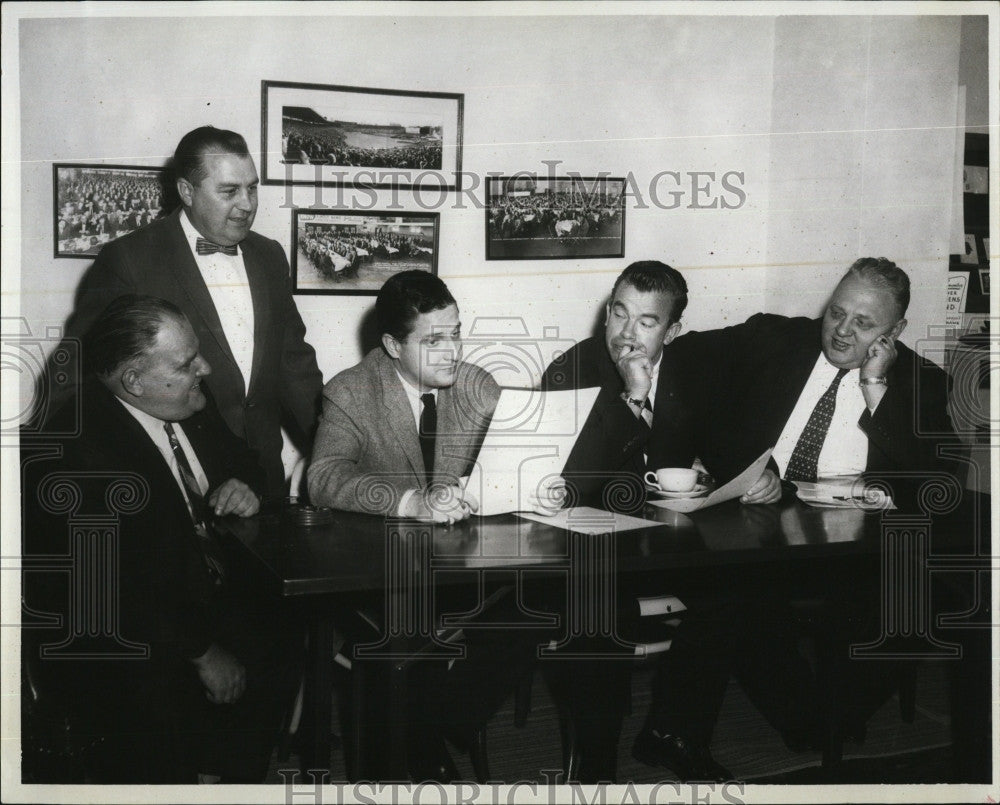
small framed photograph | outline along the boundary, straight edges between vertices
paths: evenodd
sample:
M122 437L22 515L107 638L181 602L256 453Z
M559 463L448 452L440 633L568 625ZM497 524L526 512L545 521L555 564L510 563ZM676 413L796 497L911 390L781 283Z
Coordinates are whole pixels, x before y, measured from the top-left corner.
M491 177L487 184L486 227L486 260L597 258L620 258L624 256L625 236L624 178L544 177L523 173L513 177Z
M54 226L54 256L93 259L103 245L172 212L180 204L176 189L165 168L121 166L115 165L55 164L53 168Z
M990 295L990 271L988 267L979 269L979 275L982 292L985 295Z
M448 191L461 189L463 94L426 92L271 81L262 81L262 184L295 185L347 185L379 188L394 187L424 187Z
M362 212L342 210L292 210L292 261L293 293L300 294L376 295L385 281L398 272L416 269L438 274L439 214L426 212Z

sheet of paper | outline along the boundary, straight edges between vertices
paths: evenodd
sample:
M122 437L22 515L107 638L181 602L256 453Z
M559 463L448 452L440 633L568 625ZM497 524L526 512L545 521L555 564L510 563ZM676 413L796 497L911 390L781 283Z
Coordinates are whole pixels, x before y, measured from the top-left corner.
M479 501L479 514L487 516L534 509L533 500L546 485L559 476L581 428L588 417L599 392L598 388L548 392L504 388L502 392L474 468L466 487Z
M770 458L772 450L768 449L741 474L707 496L699 498L677 499L672 500L649 497L646 501L651 505L683 513L694 511L720 503L741 496L760 478Z
M866 487L859 476L836 479L823 479L816 482L796 482L798 498L809 505L824 508L841 508L858 509L866 511L879 510L890 510L896 508L890 496L880 489Z
M548 516L531 513L519 513L519 517L583 534L593 534L614 533L662 525L661 523L589 507L576 507L561 510L554 515Z

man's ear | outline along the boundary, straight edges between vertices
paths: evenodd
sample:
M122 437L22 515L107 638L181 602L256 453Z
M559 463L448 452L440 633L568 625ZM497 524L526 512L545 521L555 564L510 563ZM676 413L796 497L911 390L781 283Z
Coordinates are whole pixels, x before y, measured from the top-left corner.
M679 335L681 328L681 323L678 321L670 325L665 333L663 341L664 345L668 345Z
M610 318L610 302L608 302L605 307L606 309L606 313L604 323L606 327L608 323Z
M141 374L133 367L129 367L124 370L120 379L121 385L124 390L133 396L142 397L144 392L142 383Z
M893 327L887 335L894 341L899 337L906 327L908 323L906 319L900 319Z
M381 337L383 346L390 357L395 359L399 359L401 351L400 342L394 337L387 333L383 333Z
M193 185L189 180L183 177L178 177L176 184L178 194L182 202L185 207L191 207L193 199Z

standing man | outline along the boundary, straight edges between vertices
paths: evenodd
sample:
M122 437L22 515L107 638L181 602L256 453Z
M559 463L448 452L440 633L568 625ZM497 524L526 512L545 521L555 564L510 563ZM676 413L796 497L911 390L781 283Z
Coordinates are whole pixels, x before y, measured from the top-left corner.
M179 307L188 318L214 371L206 381L227 426L256 451L266 475L266 496L284 495L281 426L285 425L297 446L306 451L314 429L322 380L313 349L305 340L305 328L290 292L288 262L280 244L250 231L257 211L258 176L244 138L235 132L204 126L186 134L175 149L174 164L182 207L172 214L105 246L81 285L76 310L67 327L69 335L82 335L112 299L133 292L165 298Z
M277 600L262 599L250 579L242 576L213 535L212 519L229 515L249 518L258 512L263 475L252 453L222 422L204 387L211 371L189 322L175 305L153 297L129 296L117 298L92 326L84 343L84 363L89 372L80 393L80 434L63 439L58 458L26 462L24 487L25 539L31 555L59 556L67 553L67 517L118 509L110 537L114 552L99 559L111 572L49 572L26 575L25 600L39 611L60 613L62 628L50 637L43 632L25 632L25 649L32 652L52 692L63 697L78 729L94 738L90 771L100 783L195 783L200 778L246 783L263 782L282 711L293 698L303 637ZM67 656L47 657L29 637L53 647L64 636ZM75 404L54 415L55 433L72 432L60 417L75 421ZM58 505L63 495L75 502L72 516ZM90 543L91 559L99 548ZM73 561L88 561L79 552Z

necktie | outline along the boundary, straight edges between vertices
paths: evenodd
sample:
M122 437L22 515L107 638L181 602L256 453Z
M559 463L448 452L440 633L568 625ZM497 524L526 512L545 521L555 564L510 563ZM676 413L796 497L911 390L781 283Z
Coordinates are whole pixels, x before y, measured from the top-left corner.
M643 408L640 414L644 422L651 428L653 421L653 412L652 405L649 399L647 397L643 404Z
M171 423L167 422L164 427L180 473L185 492L191 505L192 516L206 565L216 584L220 584L224 578L225 572L222 564L212 543L207 526L208 508L187 457Z
M829 387L816 404L794 448L785 473L785 480L813 482L816 480L817 462L828 432L836 404L836 397L840 382L847 373L848 369L840 369Z
M436 397L431 393L421 394L421 401L423 405L419 428L419 440L425 468L427 482L430 483L433 478L435 440L437 425Z
M217 244L204 238L198 237L196 241L196 252L200 255L207 255L219 252L227 255L234 256L237 254L237 245L228 246Z

